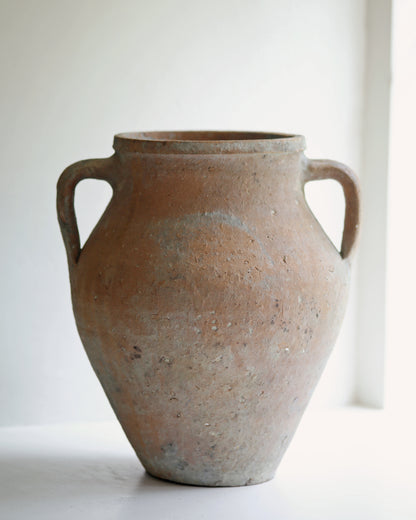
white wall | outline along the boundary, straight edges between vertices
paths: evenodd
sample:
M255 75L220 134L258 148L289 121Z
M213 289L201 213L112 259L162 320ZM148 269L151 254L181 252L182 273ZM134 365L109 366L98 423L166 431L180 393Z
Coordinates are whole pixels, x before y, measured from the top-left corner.
M416 185L416 171L414 154L415 144L416 98L416 35L415 31L416 7L414 0L396 0L394 4L393 17L393 57L390 170L389 181L389 199L387 313L386 407L402 412L414 422L414 399L416 395L416 380L415 373L416 357L415 312L416 274L415 267L416 249L415 232L416 214L415 207Z
M0 47L2 80L0 86L2 152L0 156L1 265L0 424L15 424L109 418L112 414L81 347L72 316L66 261L55 215L55 182L65 166L79 159L111 155L112 134L125 130L178 129L252 129L303 133L307 138L309 156L334 158L358 169L360 163L361 117L363 99L365 0L274 0L148 1L126 0L2 0L0 4ZM315 406L346 403L354 393L354 305L352 299L341 337L314 399ZM337 234L333 213L339 216L340 197L325 199L323 192L314 188L314 205L318 204L333 236ZM106 195L90 182L79 204L83 225Z

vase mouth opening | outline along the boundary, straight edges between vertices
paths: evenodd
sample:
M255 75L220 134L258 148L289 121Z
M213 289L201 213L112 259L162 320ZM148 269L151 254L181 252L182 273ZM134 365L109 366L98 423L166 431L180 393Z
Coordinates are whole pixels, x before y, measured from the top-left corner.
M113 145L116 152L125 153L202 154L221 153L293 153L303 151L305 147L305 140L303 136L294 134L250 131L151 131L149 132L126 132L115 135Z

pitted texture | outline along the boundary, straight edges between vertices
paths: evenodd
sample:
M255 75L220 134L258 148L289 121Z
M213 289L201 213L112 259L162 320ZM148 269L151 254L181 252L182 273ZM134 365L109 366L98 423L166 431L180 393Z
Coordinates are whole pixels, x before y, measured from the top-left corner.
M294 433L333 346L345 309L350 271L349 258L342 258L325 234L305 203L303 187L313 169L300 151L290 153L196 154L119 153L104 161L80 163L89 176L111 180L115 195L81 252L76 252L76 237L66 235L71 225L70 192L63 189L75 170L78 181L80 166L74 165L63 174L61 204L68 209L59 213L69 259L73 305L79 332L91 362L127 436L146 469L155 476L184 483L213 486L257 484L271 478ZM358 197L355 180L349 170L338 163L325 162L326 171L342 182ZM358 199L348 200L357 210L345 216L351 253L358 221Z

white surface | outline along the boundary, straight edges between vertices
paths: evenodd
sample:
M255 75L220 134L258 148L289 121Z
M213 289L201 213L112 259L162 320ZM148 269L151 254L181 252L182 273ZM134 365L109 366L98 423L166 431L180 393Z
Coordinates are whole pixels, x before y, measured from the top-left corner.
M416 33L415 29L416 11L416 2L412 0L400 0L395 2L393 22L393 71L391 137L391 153L389 187L388 269L387 328L387 406L406 410L414 407L414 399L416 395L416 380L414 372L416 361L415 310L416 278L415 262L416 254L415 227L416 219L415 203L416 189L415 142L416 100Z
M143 0L2 0L0 4L0 59L2 78L0 87L1 139L0 169L1 305L0 424L6 425L109 418L113 415L83 352L72 316L66 260L55 214L55 185L60 172L73 161L110 155L113 133L130 130L215 128L289 131L305 134L310 158L333 158L358 169L360 163L365 49L365 0L228 0L184 0L151 2ZM313 401L318 405L348 402L354 392L354 303L352 299L340 340ZM334 234L333 213L337 212L338 200L326 199L323 193L315 196L324 209L321 217ZM86 221L105 197L91 186L82 206Z
M415 480L416 454L414 448L415 429L398 417L388 416L385 412L346 408L330 412L308 411L273 481L261 485L238 488L202 488L172 484L146 476L117 423L97 423L0 429L0 519L5 520L85 520L126 520L142 518L148 520L250 519L273 520L412 520L416 518Z

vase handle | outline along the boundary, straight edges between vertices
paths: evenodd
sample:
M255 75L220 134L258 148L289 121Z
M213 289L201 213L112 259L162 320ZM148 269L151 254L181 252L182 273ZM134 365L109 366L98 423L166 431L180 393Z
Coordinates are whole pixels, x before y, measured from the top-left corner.
M360 191L358 178L350 168L343 164L332 160L307 160L307 165L304 173L303 184L310 181L319 180L332 179L338 181L341 185L343 189L345 200L345 210L344 227L340 254L343 259L350 258L355 248L357 240L360 221Z
M68 263L70 268L74 267L77 263L81 252L80 239L74 205L75 188L80 181L89 178L107 181L112 187L114 192L115 187L116 173L117 167L113 156L105 159L92 159L80 161L71 165L64 170L59 179L57 185L57 209L58 219L68 259Z

